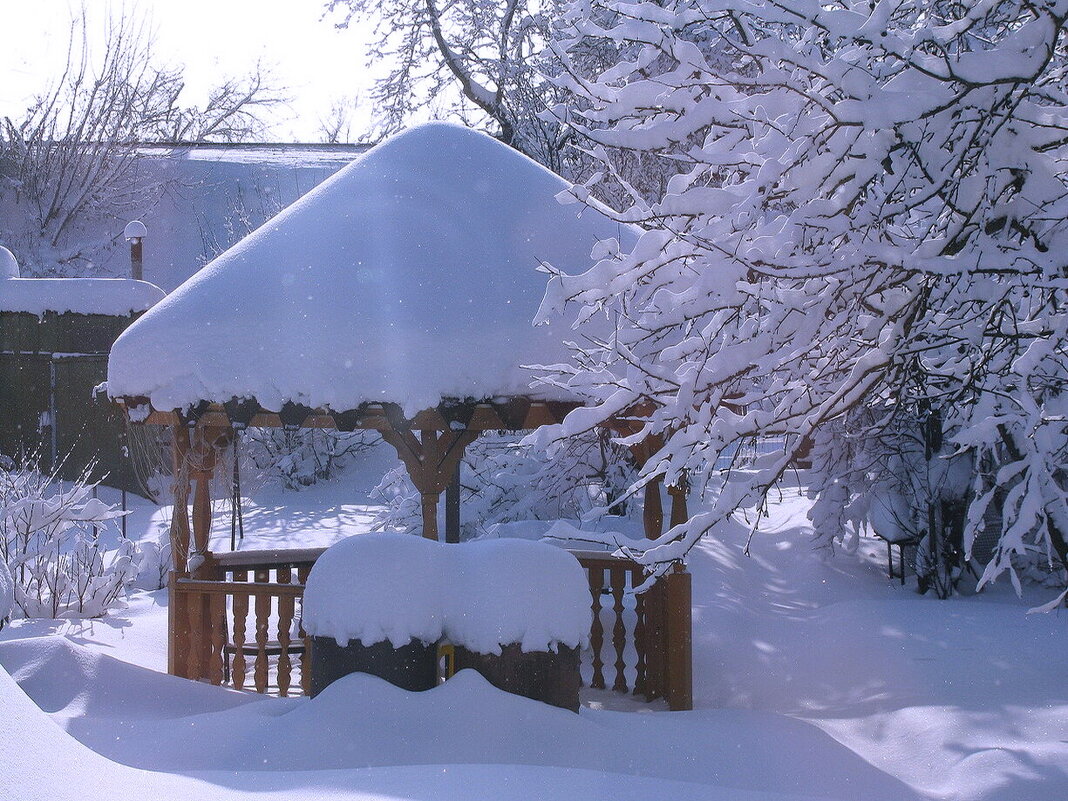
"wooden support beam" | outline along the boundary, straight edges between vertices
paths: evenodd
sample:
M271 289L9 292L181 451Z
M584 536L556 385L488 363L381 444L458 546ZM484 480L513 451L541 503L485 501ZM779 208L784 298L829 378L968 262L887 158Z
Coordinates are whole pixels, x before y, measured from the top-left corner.
M450 543L458 543L460 539L460 527L461 523L460 514L461 494L460 473L460 462L458 461L454 470L453 476L446 489L445 524L445 542Z
M690 575L683 566L677 564L673 571L664 576L666 601L665 619L667 642L667 684L666 697L671 711L691 710L693 706L692 673L692 592Z
M670 527L681 525L689 520L688 507L687 503L688 487L684 479L679 484L667 487L668 494L671 498L670 523Z
M451 481L467 445L477 437L478 432L469 429L439 432L432 430L421 430L418 437L411 429L390 424L381 430L382 438L393 446L404 464L413 483L421 495L423 523L423 537L438 540L437 511L438 498Z
M216 466L219 451L227 446L232 433L230 428L200 426L194 430L192 438L192 447L189 459L190 472L195 488L193 504L192 537L193 550L202 557L201 567L206 568L210 558L211 506L210 485ZM194 578L201 578L201 571L194 571Z
M660 489L662 484L660 477L647 482L644 491L643 516L644 533L647 539L653 540L659 538L663 531L663 509Z

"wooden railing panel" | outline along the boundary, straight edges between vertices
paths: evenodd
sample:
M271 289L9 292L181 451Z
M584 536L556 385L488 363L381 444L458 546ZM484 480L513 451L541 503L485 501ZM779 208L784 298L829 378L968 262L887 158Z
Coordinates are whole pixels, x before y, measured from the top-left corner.
M272 683L280 695L288 695L297 687L307 695L311 685L311 639L300 625L298 608L312 564L323 548L291 552L240 552L218 556L218 574L226 579L217 581L176 577L171 578L171 669L178 675L246 688L251 674L253 690L264 694ZM647 699L666 698L671 709L692 708L690 576L683 568L674 570L641 595L633 595L633 589L644 581L641 565L600 552L574 552L587 572L591 595L592 619L587 667L593 688L603 689L608 685L606 672L612 672L612 690L644 695ZM299 681L292 675L295 655L299 661ZM604 657L605 647L611 653L610 661ZM253 614L252 632L247 618Z

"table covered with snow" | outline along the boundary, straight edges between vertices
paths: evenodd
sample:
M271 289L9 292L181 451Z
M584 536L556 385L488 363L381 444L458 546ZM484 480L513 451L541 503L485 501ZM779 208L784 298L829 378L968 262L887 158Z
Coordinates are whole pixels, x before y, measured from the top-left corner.
M254 397L265 409L278 410L285 401L346 411L367 402L394 402L410 413L437 405L442 398L479 398L532 393L529 366L567 360L570 325L565 319L534 327L547 280L541 265L580 269L620 238L630 242L634 233L582 204L561 205L556 196L568 189L566 182L521 154L483 134L453 125L436 123L413 128L375 147L201 270L133 326L115 344L110 358L108 387L111 397L147 397L157 410ZM551 399L561 391L543 387L532 394Z
M558 693L560 666L565 667L568 702L556 704L578 709L578 649L588 643L591 619L590 591L585 571L573 555L549 544L519 540L489 540L450 545L402 533L356 535L331 547L318 559L306 582L301 623L313 640L314 680L319 691L346 672L345 666L374 672L408 689L425 689L426 662L436 663L436 642L444 639L461 653L460 664L478 668L493 684L534 697ZM544 693L523 692L523 683L544 684Z

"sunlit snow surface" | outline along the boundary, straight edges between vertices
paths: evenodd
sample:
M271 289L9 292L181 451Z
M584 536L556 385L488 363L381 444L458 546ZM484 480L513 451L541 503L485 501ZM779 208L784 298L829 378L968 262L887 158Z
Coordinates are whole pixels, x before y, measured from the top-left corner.
M430 693L408 694L369 676L351 676L314 699L264 699L165 676L166 593L139 593L126 610L98 621L16 622L0 635L0 661L22 690L0 673L0 737L6 754L48 754L48 758L9 758L0 769L0 797L26 799L102 799L134 792L146 798L637 799L842 799L1020 799L1068 798L1068 649L1064 649L1063 614L1024 615L1043 593L1019 601L999 585L982 595L939 602L885 579L882 545L825 560L810 550L805 500L796 488L786 488L752 545L752 559L741 555L748 527L731 523L690 555L694 584L695 712L604 712L588 701L579 715L500 693L472 674L462 674ZM256 507L276 532L249 544L266 544L288 526L311 540L316 518L326 518L325 539L361 530L367 499L341 481L300 493L266 493ZM152 537L161 513L143 507L130 520L131 536Z

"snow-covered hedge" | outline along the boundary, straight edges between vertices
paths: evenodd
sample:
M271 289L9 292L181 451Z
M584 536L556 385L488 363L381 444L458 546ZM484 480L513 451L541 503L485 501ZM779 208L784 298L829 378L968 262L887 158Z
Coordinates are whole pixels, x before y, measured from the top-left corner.
M354 536L331 547L317 561L308 578L303 603L303 627L310 636L332 637L341 644L356 640L368 645L387 640L397 648L408 644L413 637L427 643L443 639L481 653L500 653L502 645L517 643L526 651L552 651L560 644L570 647L585 646L590 628L590 596L585 572L573 555L548 544L516 540L482 541L446 545L417 536L393 533L379 533Z

